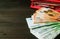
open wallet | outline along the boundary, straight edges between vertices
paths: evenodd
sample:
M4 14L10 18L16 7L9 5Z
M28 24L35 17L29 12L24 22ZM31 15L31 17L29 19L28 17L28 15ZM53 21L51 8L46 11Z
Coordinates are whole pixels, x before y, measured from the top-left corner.
M31 0L31 4L30 7L36 9L40 9L42 7L49 7L55 10L60 12L60 0Z
M31 8L33 8L37 9L33 14L33 16L32 14L30 18L26 18L26 19L28 26L29 30L30 28L30 33L32 33L35 37L36 35L37 39L55 39L56 36L60 34L60 12L59 7L60 9L60 3L59 5L60 1L60 0L31 0L32 4L31 2ZM34 2L35 2L35 3L34 4Z

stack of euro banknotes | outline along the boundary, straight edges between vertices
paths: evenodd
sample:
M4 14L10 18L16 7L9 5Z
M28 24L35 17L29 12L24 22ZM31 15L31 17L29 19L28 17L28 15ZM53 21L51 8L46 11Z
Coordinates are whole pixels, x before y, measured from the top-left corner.
M38 10L30 17L32 18L26 18L27 23L30 30L30 34L31 32L35 37L36 35L37 39L53 39L58 35L60 34L60 20L59 16L60 18L60 13L49 8L42 8ZM53 14L52 15L52 13L53 13ZM45 18L45 16L46 16L46 17Z

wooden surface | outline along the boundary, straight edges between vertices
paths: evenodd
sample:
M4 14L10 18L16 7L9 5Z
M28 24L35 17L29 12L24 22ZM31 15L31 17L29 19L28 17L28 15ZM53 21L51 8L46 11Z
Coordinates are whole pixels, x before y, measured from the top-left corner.
M31 14L33 13L32 10L26 7L25 9L25 7L21 7L15 6L15 9L13 6L13 9L11 5L11 8L9 5L9 9L7 6L7 8L5 7L4 9L4 7L0 9L0 39L36 39L29 31L25 18L30 17Z
M4 1L1 0L0 3L0 39L38 39L32 35L29 31L28 25L27 24L25 18L29 17L33 14L34 10L31 9L27 6L26 8L25 5L18 4L20 3L16 1L16 0L11 2L11 0L10 1L6 0L7 1L2 0Z

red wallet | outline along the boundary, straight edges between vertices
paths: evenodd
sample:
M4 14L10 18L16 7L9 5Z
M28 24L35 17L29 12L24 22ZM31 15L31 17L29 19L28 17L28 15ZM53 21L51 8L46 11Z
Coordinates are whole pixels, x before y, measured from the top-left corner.
M31 8L40 9L42 7L47 7L51 6L52 8L53 9L59 12L60 12L60 0L31 0L31 5L30 6Z

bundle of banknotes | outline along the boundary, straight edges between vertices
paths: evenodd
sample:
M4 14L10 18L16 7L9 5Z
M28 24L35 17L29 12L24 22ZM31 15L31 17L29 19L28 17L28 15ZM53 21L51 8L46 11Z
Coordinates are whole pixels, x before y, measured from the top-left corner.
M59 16L60 18L60 13L56 11L52 10L49 8L42 8L38 10L30 17L32 18L26 18L27 23L31 33L39 39L54 39L59 33L60 35L60 20ZM53 12L53 13L52 14L52 12Z

